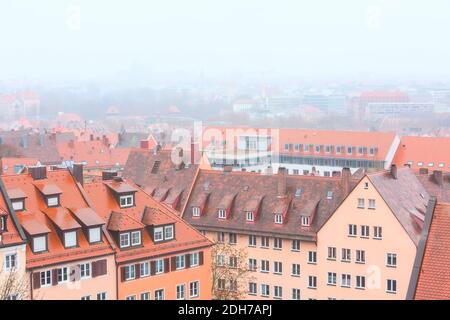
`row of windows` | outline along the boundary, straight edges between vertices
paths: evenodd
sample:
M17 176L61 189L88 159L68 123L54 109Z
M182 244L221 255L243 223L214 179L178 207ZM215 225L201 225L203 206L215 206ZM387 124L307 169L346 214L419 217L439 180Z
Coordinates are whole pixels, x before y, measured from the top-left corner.
M357 201L357 208L364 209L365 207L365 199L363 198L358 198ZM375 199L368 199L368 209L376 209L376 203Z
M96 299L99 300L107 300L107 293L105 292L101 292L96 294ZM91 300L91 295L87 295L82 297L81 296L81 300Z
M366 239L370 237L370 227L366 225L361 225L359 229L360 229L360 237L362 238L366 238ZM358 226L354 224L349 224L348 227L348 236L351 237L357 237L358 235ZM382 227L380 226L374 226L373 229L373 239L381 240L382 238Z
M69 280L69 267L62 267L57 269L56 270L56 280L58 284L68 282ZM52 270L44 270L46 271L41 271L39 276L40 278L40 287L47 287L52 285ZM79 265L79 271L80 279L88 279L92 277L92 267L91 263L83 263Z
M283 287L281 286L273 286L273 296L271 296L275 299L282 299L283 297ZM261 284L260 287L260 293L261 297L266 297L266 298L270 297L270 285L266 284ZM248 294L251 295L257 295L258 293L258 288L257 284L253 282L249 282ZM300 289L292 289L292 299L295 300L299 300L300 298Z
M311 152L312 150L316 153L320 153L320 152L340 154L346 153L350 155L356 153L360 155L368 154L372 156L377 152L377 147L369 147L362 146L356 147L352 146L332 145L323 145L303 144L295 143L297 144L288 143L284 143L284 151L294 150L297 152L303 151L304 152Z
M191 299L199 297L200 293L200 281L194 281L189 283L189 298ZM184 284L180 284L176 286L176 300L183 300L187 298L186 285ZM154 300L165 300L165 289L159 289L154 291ZM151 292L144 292L139 295L141 300L151 300ZM138 295L131 295L126 297L126 300L136 300Z
M269 248L270 246L271 238L266 236L260 236L260 248ZM254 235L248 235L248 247L256 247L258 244L258 237ZM279 238L273 238L273 249L280 250L283 248L283 239ZM234 233L228 233L228 243L233 245L237 244L237 235ZM291 251L300 251L300 240L292 240L291 245ZM217 241L223 243L225 242L225 232L217 232Z
M360 159L346 159L330 158L322 157L304 156L306 157L295 156L279 155L280 163L285 164L294 164L316 166L342 167L359 168L384 168L384 161L380 161Z
M352 284L352 276L349 274L341 274L341 278L340 286L344 288L351 288ZM397 280L391 279L386 279L386 292L391 293L397 293ZM362 290L366 289L366 276L356 275L355 288L358 289L362 289ZM334 272L327 272L327 286L337 286L337 274Z
M397 265L397 254L395 253L386 253L386 266L391 267L396 267ZM346 248L342 248L341 253L341 261L344 262L351 262L352 256L352 254L351 249ZM366 261L366 257L365 250L355 250L355 262L358 263L365 263ZM327 258L328 260L332 260L335 261L337 257L336 258L336 254L337 250L336 247L328 247Z
M283 263L279 261L274 261L273 264L273 273L276 274L281 275L283 272ZM260 272L265 273L269 273L270 271L270 264L269 260L266 260L262 259L260 265ZM257 260L253 258L249 258L248 263L248 269L251 271L256 271L257 269ZM294 276L300 276L300 264L294 263L291 267L291 275Z
M439 164L438 162L438 167L441 168L445 168L445 164L444 162L440 162ZM424 163L422 162L417 162L417 166L419 167L423 167L424 165ZM426 165L429 167L434 167L434 162L430 162ZM408 161L407 164L412 165L413 165L413 161ZM450 168L450 163L448 167Z

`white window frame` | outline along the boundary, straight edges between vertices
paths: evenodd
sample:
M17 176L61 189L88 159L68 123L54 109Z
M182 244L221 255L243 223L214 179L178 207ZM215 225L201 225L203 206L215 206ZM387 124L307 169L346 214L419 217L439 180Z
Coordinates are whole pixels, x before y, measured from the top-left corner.
M99 292L101 293L97 293L97 300L107 300L107 292Z
M249 242L248 246L251 247L256 247L257 243L257 239L256 235L249 235Z
M142 241L141 236L141 231L132 231L130 235L131 245L132 246L136 246L141 245ZM138 235L138 240L136 243L135 240L134 235Z
M293 239L295 240L292 240L291 247L291 251L296 252L300 252L301 242L301 241L297 239Z
M253 282L249 282L249 289L248 294L251 295L257 295L257 283Z
M19 199L21 200L11 200L12 208L13 206L14 211L23 211L25 207L24 202L25 202L24 199ZM18 206L19 205L21 206Z
M200 256L199 252L195 252L190 254L190 267L194 267L199 266L199 256Z
M149 261L145 261L145 262L140 263L139 267L140 269L140 277L145 277L150 276L150 263Z
M374 237L372 238L379 240L383 239L382 238L382 227L380 226L374 226ZM381 233L381 237L380 235Z
M275 214L274 220L275 224L283 224L283 215L281 214Z
M49 207L55 207L59 206L59 196L47 196L46 200L48 208Z
M316 289L317 287L317 277L315 276L308 276L308 288L312 289Z
M136 278L136 268L134 264L130 265L127 265L123 267L125 268L124 275L125 281L127 281L132 280Z
M315 251L309 251L308 254L308 264L316 264L317 262L317 252Z
M82 279L86 279L91 278L92 272L92 267L90 262L86 263L84 263L80 264L80 278Z
M164 300L165 298L165 290L163 289L156 289L154 293L154 299L157 300Z
M89 243L94 244L92 243L97 243L102 241L101 231L101 227L92 227L88 229L89 239Z
M140 300L151 300L151 292L147 291L149 292L142 292L140 295Z
M301 216L301 225L307 227L311 226L310 225L310 217L306 216Z
M334 272L328 272L327 275L327 285L332 286L336 286L337 282L337 274Z
M153 230L153 236L154 242L159 242L164 240L164 228L162 227L155 227ZM156 236L160 234L160 238L159 236Z
M57 269L57 280L58 284L63 283L69 282L68 281L69 276L68 267L62 267ZM61 277L61 281L60 279Z
M327 256L327 260L330 260L335 261L336 259L337 254L337 250L336 247L328 247L327 249L328 253Z
M51 270L40 271L40 286L43 287L47 287L51 286L52 282L52 275Z
M349 274L342 274L341 277L341 287L348 288L352 287L351 286L351 275Z
M200 293L200 281L196 280L189 283L189 297L192 298L190 299L199 297Z
M221 219L226 219L226 209L218 209L218 218Z
M374 199L368 199L368 209L376 209L376 200Z
M254 222L254 212L252 211L247 211L246 214L246 221L249 222Z
M67 248L73 248L78 246L77 232L76 230L72 230L70 231L65 231L64 234L64 247Z
M282 299L282 286L275 285L274 288L274 293L273 298L276 299Z
M387 267L396 268L397 266L397 254L395 253L387 253L386 256L386 265ZM390 263L390 260L393 261L395 260L395 263Z
M370 227L366 225L361 225L361 236L359 237L364 238L369 238L370 236Z
M185 300L186 298L186 288L185 284L178 284L176 287L176 300Z
M397 280L393 279L387 279L386 282L386 292L389 293L396 294L397 292ZM395 290L392 290L392 288L394 285L395 282ZM391 286L391 289L388 288Z
M176 266L176 270L186 269L184 268L186 267L185 260L185 255L177 255L175 258Z
M194 207L192 207L192 216L195 217L199 217L200 215L200 208L196 206Z
M301 265L298 263L293 263L292 266L291 272L291 276L293 276L297 277L301 275Z
M357 208L362 209L366 208L365 207L365 199L363 198L358 198L357 201Z
M47 245L48 247L47 240L47 236L45 235L41 236L34 236L33 239L33 252L36 253L44 252L48 250ZM43 243L39 244L39 246L36 245L36 241L43 241ZM39 250L36 250L37 246Z
M130 242L131 242L130 238L130 234L129 232L119 233L119 240L120 248L123 248L130 247Z
M126 208L134 206L134 195L123 195L119 197L119 202L120 208ZM124 203L122 203L122 200L124 200Z
M17 253L6 253L4 259L4 269L6 272L10 272L16 270L18 267L18 257Z
M174 239L174 227L173 225L169 225L164 227L164 239L166 240L170 240ZM167 235L167 230L171 230L170 236Z
M348 227L348 236L351 237L356 237L357 235L357 225L355 224L349 224Z
M366 287L366 278L367 277L363 276L358 275L357 277L356 275L356 281L355 288L358 289L365 289ZM363 286L361 282L365 282L363 284Z
M164 260L162 259L157 259L159 260L155 260L155 274L160 274L164 273Z
M261 296L264 297L269 297L270 295L270 286L267 284L261 284Z

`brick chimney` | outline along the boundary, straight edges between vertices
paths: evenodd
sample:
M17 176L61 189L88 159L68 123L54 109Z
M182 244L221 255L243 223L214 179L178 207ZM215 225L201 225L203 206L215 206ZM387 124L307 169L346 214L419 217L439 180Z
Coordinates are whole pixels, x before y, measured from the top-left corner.
M32 167L28 167L28 171L33 179L34 180L38 180L45 179L47 178L46 173L47 173L46 168L46 166L36 166Z
M279 198L283 198L286 197L287 193L287 189L286 174L287 176L286 168L282 167L279 167L278 169L277 180L277 190L278 196Z
M391 165L390 173L393 179L398 179L398 177L397 166L394 164Z
M345 166L342 170L341 176L342 186L344 193L345 196L349 194L350 190L350 185L351 173L350 168L346 167Z
M117 176L117 172L113 171L103 171L102 174L102 179L103 181L112 180Z
M434 170L433 173L433 178L436 184L440 186L444 185L443 184L443 176L442 171L438 170Z
M82 187L84 182L83 175L83 164L79 163L81 164L73 164L72 174L76 181L82 185Z

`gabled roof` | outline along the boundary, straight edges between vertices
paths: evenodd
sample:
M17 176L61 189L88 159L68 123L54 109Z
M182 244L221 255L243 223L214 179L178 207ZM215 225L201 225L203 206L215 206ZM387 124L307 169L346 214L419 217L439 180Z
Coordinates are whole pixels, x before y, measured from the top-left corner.
M110 215L107 227L109 231L127 231L131 230L142 229L145 225L140 222L131 216L125 213L122 213L113 211Z
M55 184L51 182L35 182L34 184L39 191L44 195L46 196L53 195L61 194L62 192L62 190Z
M105 224L105 221L99 217L99 216L94 210L89 207L84 207L86 208L70 208L70 209L76 218L78 218L82 224L88 227L101 225Z
M25 193L19 188L15 188L7 190L8 196L11 199L22 199L27 197Z
M104 181L103 183L110 188L110 189L119 194L124 193L130 193L135 192L138 190L136 188L127 183L122 181L118 182L113 180L109 181Z
M154 208L146 207L143 214L142 223L143 223L148 226L153 225L157 226L158 225L171 224L176 222L176 220L169 216L159 209L158 208Z
M61 207L57 207L55 208L48 208L43 210L43 211L49 218L59 229L63 231L81 228L81 226L72 216L71 212L66 208Z
M30 212L29 214L25 215L21 215L20 218L21 224L28 234L32 236L37 235L50 233L51 231L39 216L43 213L37 212Z

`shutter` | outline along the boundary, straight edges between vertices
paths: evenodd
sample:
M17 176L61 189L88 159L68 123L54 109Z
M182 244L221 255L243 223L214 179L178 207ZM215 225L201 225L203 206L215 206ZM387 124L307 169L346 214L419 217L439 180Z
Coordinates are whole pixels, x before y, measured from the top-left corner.
M190 268L191 260L191 258L190 260L191 256L190 254L186 254L185 257L185 264L186 268Z
M204 255L203 251L200 251L199 254L199 265L203 265L204 261Z
M121 282L124 282L125 280L125 267L121 267Z
M165 273L169 272L170 259L169 258L165 258L164 261L164 271Z
M100 270L98 275L106 275L107 273L107 260L105 259L98 261L99 268Z
M171 271L175 271L176 269L176 257L172 257L171 260Z
M92 265L92 277L94 278L98 276L98 261L93 261L91 265Z
M74 281L76 281L76 266L72 266L70 267L69 276L69 280L73 282Z
M54 269L51 271L52 275L52 285L54 286L58 284L58 269Z
M35 272L37 273L33 273L33 288L35 289L39 289L41 284L40 281L40 272Z
M136 277L134 278L139 279L140 277L140 263L136 263L138 264L135 264L135 275Z
M155 275L156 271L156 263L155 261L151 261L150 264L150 273L151 275Z
M76 265L75 268L75 272L74 279L75 277L74 281L79 281L81 277L81 270L80 265Z

